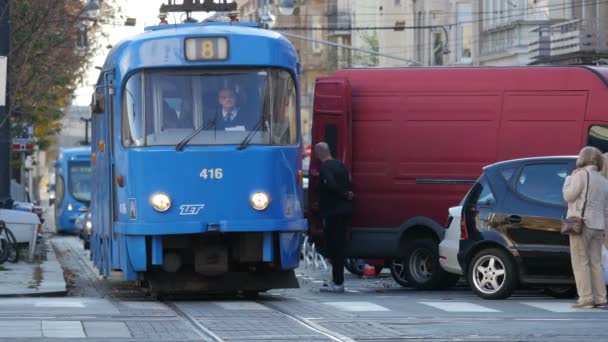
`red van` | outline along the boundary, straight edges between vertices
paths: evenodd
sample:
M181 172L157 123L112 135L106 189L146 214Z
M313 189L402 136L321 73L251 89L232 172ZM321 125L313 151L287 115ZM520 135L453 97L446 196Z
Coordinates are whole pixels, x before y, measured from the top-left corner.
M423 289L435 289L453 284L457 279L443 271L439 265L438 246L444 235L446 215L449 207L457 205L482 171L483 166L502 160L523 157L577 154L581 146L592 145L608 151L608 67L575 67L449 68L357 69L339 70L334 76L318 78L315 87L312 139L313 145L324 140L331 146L334 157L343 160L351 171L355 195L355 212L348 257L393 260L391 270L394 278L401 284ZM317 189L319 162L313 158L309 172L309 200L311 231L319 230L314 209L318 207Z

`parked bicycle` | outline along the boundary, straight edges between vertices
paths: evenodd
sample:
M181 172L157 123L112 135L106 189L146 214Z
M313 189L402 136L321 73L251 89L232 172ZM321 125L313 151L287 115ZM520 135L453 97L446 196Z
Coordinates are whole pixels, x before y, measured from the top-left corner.
M17 242L15 237L11 230L7 227L4 221L0 220L0 264L6 262L7 260L12 263L18 262L19 258L19 250Z

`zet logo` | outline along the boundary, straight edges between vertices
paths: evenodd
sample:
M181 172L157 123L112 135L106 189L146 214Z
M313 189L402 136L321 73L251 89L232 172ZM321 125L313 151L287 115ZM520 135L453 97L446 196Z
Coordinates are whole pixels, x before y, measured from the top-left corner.
M179 207L180 213L180 215L196 215L206 206L203 204L184 204Z

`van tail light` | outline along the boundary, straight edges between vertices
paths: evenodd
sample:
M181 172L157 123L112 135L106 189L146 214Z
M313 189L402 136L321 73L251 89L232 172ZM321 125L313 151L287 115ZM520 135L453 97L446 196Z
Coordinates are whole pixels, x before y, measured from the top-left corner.
M460 238L462 240L467 240L468 238L468 232L467 228L465 214L463 209L463 212L461 213L460 228L460 233L461 231Z

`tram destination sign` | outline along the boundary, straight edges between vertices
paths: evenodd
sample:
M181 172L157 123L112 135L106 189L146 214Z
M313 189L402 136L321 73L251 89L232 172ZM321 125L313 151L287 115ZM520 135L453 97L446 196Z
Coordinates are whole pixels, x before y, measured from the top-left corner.
M226 37L196 37L194 38L187 38L185 41L185 49L186 59L189 61L219 61L228 59L229 52L228 41Z

